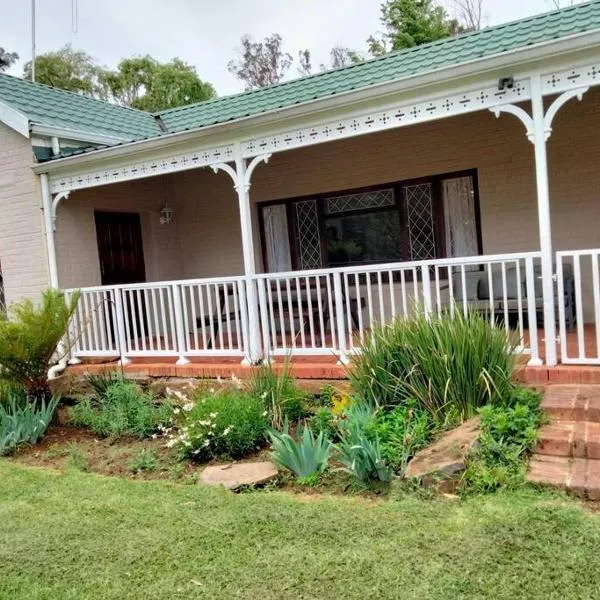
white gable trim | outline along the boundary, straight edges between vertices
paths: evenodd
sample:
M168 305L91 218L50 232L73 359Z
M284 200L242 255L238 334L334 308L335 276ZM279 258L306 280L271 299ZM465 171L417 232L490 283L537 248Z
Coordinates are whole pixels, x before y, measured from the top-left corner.
M25 137L29 139L29 121L26 115L1 101L0 102L0 122L2 122Z
M50 126L33 123L31 127L32 133L44 136L60 138L101 145L114 145L119 143L132 141L130 138L91 133L69 128Z

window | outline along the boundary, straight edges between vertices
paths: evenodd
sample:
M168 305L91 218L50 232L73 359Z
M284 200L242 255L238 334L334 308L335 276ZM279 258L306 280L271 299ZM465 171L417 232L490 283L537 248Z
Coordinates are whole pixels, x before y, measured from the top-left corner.
M265 268L269 273L294 269L311 269L402 261L478 255L481 248L476 180L476 171L450 174L332 195L295 199L260 205L260 217Z

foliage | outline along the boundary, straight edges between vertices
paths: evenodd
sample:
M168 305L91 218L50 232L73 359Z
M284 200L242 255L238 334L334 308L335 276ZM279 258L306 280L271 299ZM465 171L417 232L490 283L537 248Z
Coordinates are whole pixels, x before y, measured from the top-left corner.
M79 293L73 294L67 303L64 294L55 290L48 290L42 293L41 301L36 305L29 298L11 306L7 314L0 314L0 378L23 386L28 397L34 400L44 400L47 404L52 395L47 382L47 374L60 342L66 334L69 323L79 299Z
M378 37L372 36L368 39L369 51L373 56L381 56L393 50L409 48L448 37L465 31L465 27L457 21L449 17L445 9L435 0L386 0L381 7L381 22L385 31Z
M19 445L24 443L35 444L43 437L52 419L59 400L58 396L47 402L43 400L35 402L29 401L23 404L21 396L13 396L5 400L5 404L0 404L0 455L11 453Z
M241 47L238 51L238 58L228 62L228 71L244 82L246 91L279 83L292 64L293 57L282 49L282 36L274 33L267 37L261 42L253 42L251 36L245 34L241 39Z
M495 406L489 405L481 408L481 431L477 447L470 455L464 479L461 488L463 492L490 492L502 487L515 487L523 483L526 469L526 454L533 449L536 441L538 428L541 422L540 395L531 389L517 387L508 404Z
M514 343L504 330L474 311L464 314L457 309L452 316L449 312L428 316L421 313L405 320L400 320L375 328L363 345L361 354L356 358L350 373L351 384L360 399L374 407L392 407L413 398L419 407L428 411L436 423L443 423L449 418L465 419L473 416L478 408L488 403L495 404L506 400L512 392L513 351Z
M336 446L339 453L339 460L344 465L344 469L364 483L378 480L384 482L389 482L393 474L382 455L382 450L379 438L371 433L375 416L373 410L368 406L356 404L347 411L345 419L341 421L339 426L340 434L340 441Z
M212 85L200 80L194 67L177 58L165 63L161 63L148 55L141 57L134 57L121 60L116 71L101 71L99 79L104 97L121 105L152 112L164 110L207 100L216 97L216 93Z
M272 427L278 429L282 428L286 419L293 422L297 420L306 414L303 403L305 395L303 391L299 389L291 373L289 364L287 360L279 374L270 363L263 363L255 369L249 388L250 394L260 399L264 402L268 412Z
M395 472L402 475L409 461L417 451L427 445L435 431L431 418L427 412L419 408L413 400L409 400L406 404L394 407L391 411L381 411L377 413L373 422L367 429L373 439L379 439L382 459Z
M169 422L172 415L171 406L166 402L157 402L154 396L149 392L145 392L134 382L116 381L106 387L105 391L99 396L88 397L72 408L70 414L74 424L90 428L99 435L109 437L133 436L140 438L148 437L157 431L159 426Z
M194 67L177 58L163 64L150 56L131 57L121 60L116 70L108 70L96 63L92 57L84 51L73 49L69 44L59 50L38 55L36 59L36 81L55 87L142 110L154 112L215 98L216 93L212 85L199 79ZM31 80L31 61L24 66L24 77Z
M182 455L203 461L218 457L240 458L257 449L265 439L268 423L268 414L261 399L256 396L231 389L224 389L214 394L201 389L195 398L184 406L178 413L177 430L171 433L167 446L178 448Z
M134 457L129 466L130 471L135 474L145 471L152 471L156 470L158 463L156 452L149 449L141 449Z
M100 399L106 396L108 390L114 383L125 383L124 379L121 373L111 370L105 370L97 373L90 373L85 376L85 380L87 384L92 390L95 396Z
M320 407L309 420L308 423L312 430L317 434L322 433L330 439L334 439L337 435L337 421L336 417L329 408L324 407Z
M286 423L285 431L281 432L270 430L269 435L272 445L272 459L279 465L291 471L301 480L308 482L314 480L314 476L317 476L324 472L327 467L332 444L322 431L315 437L309 425L304 425L299 432L299 439L295 440L290 434Z
M90 55L82 50L75 50L68 44L58 50L37 55L35 59L35 76L36 82L73 92L91 96L96 96L98 89L98 80L101 70ZM24 64L23 78L31 80L31 60Z
M6 50L2 47L0 47L0 72L3 71L9 67L17 60L18 60L19 56L16 52L11 52Z

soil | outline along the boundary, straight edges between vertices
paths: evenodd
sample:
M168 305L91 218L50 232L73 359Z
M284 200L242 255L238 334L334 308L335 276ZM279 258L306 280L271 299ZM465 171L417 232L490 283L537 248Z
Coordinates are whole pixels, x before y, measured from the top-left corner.
M21 446L10 458L26 465L42 467L60 471L72 468L108 475L142 479L167 479L178 480L195 477L203 467L188 461L178 461L175 452L165 447L164 439L149 439L121 438L117 440L99 437L87 429L63 424L50 426L44 438L34 446ZM155 459L154 468L138 470L134 469L132 463L141 452L152 453Z

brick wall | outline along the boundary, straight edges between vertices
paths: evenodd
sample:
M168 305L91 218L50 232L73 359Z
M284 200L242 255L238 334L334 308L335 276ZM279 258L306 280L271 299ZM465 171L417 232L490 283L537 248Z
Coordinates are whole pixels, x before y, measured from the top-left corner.
M13 302L22 297L35 298L49 283L41 206L41 195L38 177L33 174L31 167L34 161L30 141L0 122L0 261L2 266L5 294L7 303Z

